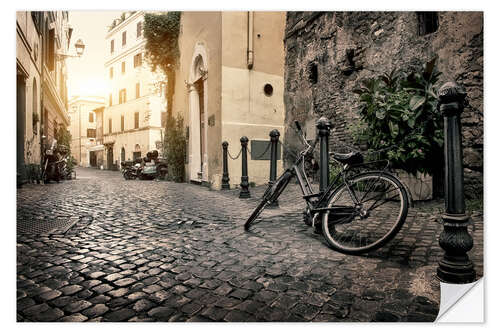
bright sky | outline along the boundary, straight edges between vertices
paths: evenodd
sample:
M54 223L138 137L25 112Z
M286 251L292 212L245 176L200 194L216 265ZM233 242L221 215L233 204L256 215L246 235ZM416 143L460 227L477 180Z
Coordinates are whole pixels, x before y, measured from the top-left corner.
M69 23L73 28L73 32L69 54L76 54L74 45L80 37L86 46L82 58L67 58L68 74L68 97L76 95L92 95L105 97L108 91L107 82L104 71L104 63L109 51L109 46L105 44L105 36L113 19L117 18L121 15L121 11L99 11L69 11Z

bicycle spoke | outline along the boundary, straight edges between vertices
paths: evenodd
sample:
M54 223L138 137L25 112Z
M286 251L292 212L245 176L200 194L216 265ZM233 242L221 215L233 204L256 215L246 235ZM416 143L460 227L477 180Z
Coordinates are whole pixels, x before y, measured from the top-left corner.
M367 209L369 211L378 207L382 205L387 202L388 202L392 199L399 197L399 194L396 194L396 195L387 199L380 204L376 206L375 205L375 204L380 201L378 200L374 203Z
M369 188L370 189L366 191L364 196L361 198L362 199L357 201L360 202L364 199L367 194L371 192L372 187L370 187L378 181L378 179L377 179L373 181Z

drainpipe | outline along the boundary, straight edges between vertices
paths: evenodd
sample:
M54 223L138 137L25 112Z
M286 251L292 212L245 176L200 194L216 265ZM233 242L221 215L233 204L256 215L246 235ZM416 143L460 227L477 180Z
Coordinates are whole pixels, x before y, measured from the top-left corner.
M248 19L247 32L247 66L250 71L253 67L253 61L254 63L253 54L253 33L254 13L250 10L247 14Z

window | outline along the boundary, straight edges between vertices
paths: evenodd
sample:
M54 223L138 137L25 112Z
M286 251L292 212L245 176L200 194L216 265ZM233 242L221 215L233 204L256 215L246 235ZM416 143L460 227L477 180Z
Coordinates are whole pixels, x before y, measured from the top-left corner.
M139 98L140 96L140 83L136 83L136 98Z
M417 12L418 24L418 34L421 36L435 32L438 30L439 23L438 20L438 13L436 12Z
M315 84L318 82L318 67L316 63L312 62L310 63L309 64L307 70L308 79L310 83Z
M89 114L89 122L92 123L94 122L94 114L95 113L91 112Z
M122 34L122 46L125 46L126 44L126 32L125 30Z
M50 71L53 71L55 68L55 29L50 29L49 32L48 45L48 49L47 66Z
M134 68L137 67L141 66L142 64L142 54L140 53L134 56Z
M44 12L38 11L32 11L31 14L35 27L37 30L38 34L42 34L43 13Z
M137 129L139 128L139 112L135 112L134 117L134 128Z
M87 129L87 137L90 138L96 138L96 129L89 129L91 128Z
M113 67L110 67L109 72L110 79L114 78L113 77Z
M119 92L119 104L125 103L126 101L126 89L121 89Z
M123 133L124 129L124 115L121 115L121 130Z
M137 23L137 38L141 37L142 35L142 22L143 21Z
M269 97L272 96L273 92L273 86L270 84L268 83L264 85L264 90L263 88L265 95Z
M109 94L109 106L112 106L112 94Z
M112 54L114 51L114 40L111 40L110 45L110 53Z
M113 119L109 118L108 123L108 133L112 133L112 120Z
M121 65L121 70L122 74L125 74L125 62L122 62Z

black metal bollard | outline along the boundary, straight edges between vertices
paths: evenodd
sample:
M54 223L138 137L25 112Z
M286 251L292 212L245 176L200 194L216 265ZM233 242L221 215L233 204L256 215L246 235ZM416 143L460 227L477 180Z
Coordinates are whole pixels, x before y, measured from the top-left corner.
M276 181L277 173L277 162L278 146L280 134L278 130L274 129L269 133L271 145L270 148L271 149L270 154L270 171L269 184L272 185ZM270 203L268 207L279 207L279 204L277 198L276 200Z
M329 182L329 155L328 140L330 132L331 123L329 121L326 117L321 117L317 122L316 126L318 130L318 134L320 138L320 175L319 190L321 191L325 190L328 186Z
M239 198L248 198L250 197L248 177L247 155L248 138L246 136L242 136L240 140L242 148L242 168L241 185L240 183L241 188L239 196Z
M467 254L473 247L473 240L466 229L470 222L469 218L465 213L465 202L464 197L461 131L460 115L463 111L466 94L463 88L459 86L454 82L447 82L440 88L439 93L440 110L444 116L444 143L445 165L445 212L442 216L443 222L443 230L438 241L445 253L437 269L437 277L443 282L460 284L473 282L476 274L472 263Z
M225 141L222 143L223 153L223 168L222 181L221 188L222 190L226 190L230 189L229 180L230 180L228 172L228 143L229 142Z

